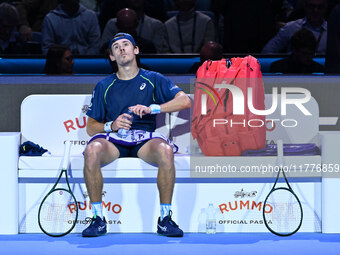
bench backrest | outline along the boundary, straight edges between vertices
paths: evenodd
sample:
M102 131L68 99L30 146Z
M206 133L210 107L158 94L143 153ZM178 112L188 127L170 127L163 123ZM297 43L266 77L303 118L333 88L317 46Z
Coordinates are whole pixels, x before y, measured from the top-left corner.
M31 95L24 99L21 106L21 124L22 142L29 140L49 150L54 155L63 155L63 145L65 140L71 140L73 143L71 154L78 155L82 153L90 137L86 134L86 111L91 99L91 95ZM267 141L270 142L282 139L287 143L305 143L313 141L317 135L318 131L318 120L319 114L318 105L313 97L309 102L303 105L313 114L310 116L305 116L297 107L292 105L287 107L287 115L281 117L280 110L280 101L278 101L278 107L276 111L267 117ZM188 153L190 146L190 108L179 112L168 114L161 114L157 116L157 131L169 136L179 147L181 153ZM266 95L266 109L270 108L272 99L271 95ZM297 123L297 127L284 127L294 125ZM270 123L275 123L274 128Z

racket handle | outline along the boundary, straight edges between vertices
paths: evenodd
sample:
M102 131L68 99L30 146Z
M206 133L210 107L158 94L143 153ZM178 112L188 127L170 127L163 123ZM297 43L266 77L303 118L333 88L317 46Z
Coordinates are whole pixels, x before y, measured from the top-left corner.
M64 152L62 164L62 168L63 170L67 170L68 168L69 163L70 159L70 155L71 145L72 145L71 141L67 140L66 142L65 140L64 148Z
M283 159L284 155L283 148L283 141L281 140L277 140L277 148L278 164L279 166L283 166Z

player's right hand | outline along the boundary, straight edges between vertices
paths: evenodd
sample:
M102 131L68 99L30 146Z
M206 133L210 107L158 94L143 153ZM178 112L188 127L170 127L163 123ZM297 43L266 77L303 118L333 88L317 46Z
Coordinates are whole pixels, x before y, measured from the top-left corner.
M117 118L114 122L112 126L113 127L113 131L117 131L121 128L129 130L131 127L132 123L131 119L131 115L127 114L128 113L124 113L117 117Z

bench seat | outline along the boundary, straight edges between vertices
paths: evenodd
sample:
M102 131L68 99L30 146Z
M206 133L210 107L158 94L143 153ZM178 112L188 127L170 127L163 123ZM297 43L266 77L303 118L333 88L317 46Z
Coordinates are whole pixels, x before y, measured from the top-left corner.
M138 158L120 158L102 168L103 178L110 178L117 177L122 178L156 178L158 170L156 166L149 164ZM21 156L19 159L19 177L26 178L33 177L37 178L54 177L59 174L59 170L62 158L61 156L44 156L40 157L30 156ZM223 173L223 177L228 178L246 178L259 177L259 175L251 171L262 169L261 166L275 166L276 162L276 157L268 156L263 157L229 157L225 158L225 162L230 165L235 167L238 172ZM287 176L296 177L321 177L321 173L316 171L306 171L305 166L315 164L313 165L321 164L321 156L290 156L285 158L285 164L290 170ZM205 178L222 177L216 175L197 171L190 174L190 156L185 154L176 154L175 159L176 177L179 178L201 177ZM83 171L84 161L83 156L71 156L71 161L72 177L80 178L83 177ZM269 171L261 173L260 177L273 177L274 173ZM214 156L210 159L214 162ZM299 170L302 166L303 171Z

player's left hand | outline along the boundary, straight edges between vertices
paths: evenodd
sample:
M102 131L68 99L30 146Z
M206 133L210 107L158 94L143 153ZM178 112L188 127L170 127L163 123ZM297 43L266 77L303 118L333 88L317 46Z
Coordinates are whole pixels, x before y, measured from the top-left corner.
M139 115L139 116L141 119L143 115L149 114L151 113L151 109L150 107L138 104L137 105L129 107L129 108L134 114Z

